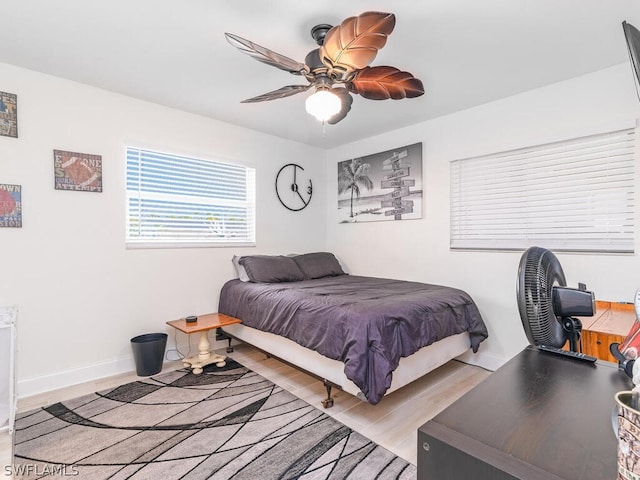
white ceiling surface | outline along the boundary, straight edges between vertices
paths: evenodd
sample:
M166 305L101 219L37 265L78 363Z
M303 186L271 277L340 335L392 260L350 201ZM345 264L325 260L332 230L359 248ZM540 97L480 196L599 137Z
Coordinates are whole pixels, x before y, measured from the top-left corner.
M285 0L2 0L0 7L0 62L16 65L323 148L330 148L629 61L620 22L625 20L640 27L640 0L429 0L363 1L324 0L320 2ZM288 85L305 84L307 80L253 60L227 43L223 33L231 32L303 63L306 54L316 46L309 32L318 23L338 24L344 18L372 10L395 13L397 26L371 65L390 65L412 73L423 81L426 94L416 99L374 101L355 96L351 112L340 124L324 126L304 111L304 101L309 92L274 101L243 105L239 101Z

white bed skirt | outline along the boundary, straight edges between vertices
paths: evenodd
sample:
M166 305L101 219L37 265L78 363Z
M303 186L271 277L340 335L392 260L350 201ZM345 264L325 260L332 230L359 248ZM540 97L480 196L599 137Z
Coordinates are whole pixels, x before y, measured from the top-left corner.
M239 339L289 363L309 372L339 387L344 391L364 400L364 396L356 385L347 378L344 373L344 363L331 359L304 347L284 337L252 328L241 324L224 326L224 331ZM441 340L423 348L411 356L401 358L398 368L394 371L391 386L386 393L386 395L408 384L470 349L470 341L468 333L464 332Z

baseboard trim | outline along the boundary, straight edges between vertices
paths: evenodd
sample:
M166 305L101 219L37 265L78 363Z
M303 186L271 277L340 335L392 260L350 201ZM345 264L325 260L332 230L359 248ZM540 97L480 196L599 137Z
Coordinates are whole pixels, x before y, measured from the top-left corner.
M507 362L509 359L481 352L482 346L479 352L475 353L469 351L456 358L465 363L481 367L491 371L495 371Z
M17 381L17 395L19 399L87 382L135 371L135 363L133 354L94 364L24 379ZM177 348L173 345L167 345L167 352L171 352L169 360L165 352L165 363L178 361L176 349L184 353L189 351L189 345L185 343ZM227 346L227 342L210 340L213 350L223 349ZM191 346L191 354L197 353L197 347Z
M69 370L55 372L50 374L28 378L17 382L18 399L67 387L78 384L133 371L135 370L135 363L132 355Z

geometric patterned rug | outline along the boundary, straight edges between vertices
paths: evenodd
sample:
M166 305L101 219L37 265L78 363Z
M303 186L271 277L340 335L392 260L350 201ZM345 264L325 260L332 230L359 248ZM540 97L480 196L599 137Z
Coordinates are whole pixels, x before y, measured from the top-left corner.
M14 478L29 479L62 476L91 480L173 480L236 479L259 480L282 479L416 479L416 467L295 396L231 359L225 367L208 366L201 375L194 375L187 369L173 371L17 415L14 436Z

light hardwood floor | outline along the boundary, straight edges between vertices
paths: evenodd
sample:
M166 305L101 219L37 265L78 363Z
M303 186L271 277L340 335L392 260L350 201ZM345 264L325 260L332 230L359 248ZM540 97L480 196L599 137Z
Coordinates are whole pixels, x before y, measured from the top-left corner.
M492 372L456 361L450 361L441 367L399 390L388 395L377 405L371 405L348 394L333 388L334 406L324 411L349 427L410 462L416 465L417 453L417 431L419 427L487 377ZM326 390L320 381L272 358L268 358L261 352L247 345L236 345L230 357L313 405L322 409L320 401L326 397ZM21 399L18 403L18 412L23 412L137 380L135 371ZM5 432L0 434L0 479L4 479L4 465L11 463L11 437ZM165 362L163 372L183 367L181 362Z

